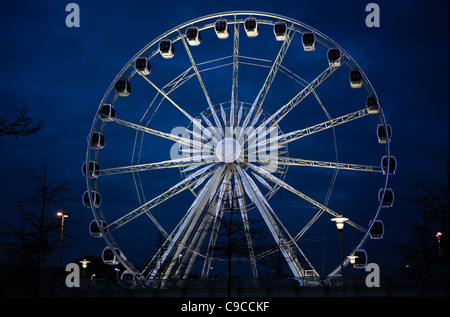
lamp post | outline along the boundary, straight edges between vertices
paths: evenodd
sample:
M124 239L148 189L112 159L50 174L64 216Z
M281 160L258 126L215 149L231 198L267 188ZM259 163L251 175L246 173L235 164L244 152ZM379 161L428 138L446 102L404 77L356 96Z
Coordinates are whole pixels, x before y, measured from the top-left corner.
M441 251L440 238L442 235L442 233L441 232L437 232L436 235L438 243L439 264L441 273L442 276L442 268L441 255Z
M441 249L440 242L440 238L442 235L442 233L441 232L437 232L436 235L438 241L438 245L439 257L441 257Z
M343 215L339 215L336 217L330 220L336 222L336 226L339 232L340 245L341 263L341 272L342 284L342 288L345 289L344 282L344 276L343 257L342 237L342 233L344 226L344 222L348 220L350 220L349 219L342 216Z
M64 219L69 216L62 211L58 211L56 215L59 217L61 217L61 229L60 248L60 252L59 271L59 275L61 278L62 266L62 262L63 244L63 237L64 223Z
M354 268L354 265L358 256L353 255L355 254L350 254L350 255L346 257L349 259L350 263L352 266L352 276L353 286L355 286Z

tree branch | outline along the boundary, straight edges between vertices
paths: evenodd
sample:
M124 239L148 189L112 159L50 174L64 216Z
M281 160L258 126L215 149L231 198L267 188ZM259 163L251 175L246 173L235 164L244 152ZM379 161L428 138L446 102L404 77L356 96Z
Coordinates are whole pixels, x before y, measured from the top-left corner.
M42 129L46 127L46 123L42 120L35 122L31 116L29 116L27 107L25 106L20 110L19 110L15 118L12 122L8 122L8 116L6 115L0 118L0 137L5 136L11 136L15 137L24 136L35 133Z

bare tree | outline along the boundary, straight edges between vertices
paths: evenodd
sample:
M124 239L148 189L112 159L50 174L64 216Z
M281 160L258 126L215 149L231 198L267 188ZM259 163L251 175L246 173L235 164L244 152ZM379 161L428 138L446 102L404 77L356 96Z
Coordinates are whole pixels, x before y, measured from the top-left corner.
M71 184L66 182L59 184L55 184L49 180L45 162L44 161L42 176L34 176L26 179L32 183L28 194L18 195L17 200L16 207L20 213L19 225L13 224L7 222L3 223L2 238L0 249L8 259L6 262L10 264L20 265L24 273L30 266L37 267L35 295L37 295L39 285L40 273L40 267L44 260L58 250L60 239L60 219L55 217L56 210L61 209L67 212L67 203L76 200L70 196L71 188ZM55 212L50 215L45 213L51 206ZM73 238L75 237L65 233L65 238ZM68 220L68 225L76 223L72 220Z
M409 219L403 221L408 225L411 234L410 240L405 243L397 244L396 247L405 252L405 259L413 263L412 271L417 274L422 274L428 278L431 267L438 265L441 260L448 259L447 255L442 257L438 249L440 247L443 255L448 254L449 216L449 199L448 182L435 186L435 188L431 188L422 181L413 184L422 190L423 196L410 202L417 207L416 210L420 215L417 221ZM437 231L442 233L442 239L438 242L436 235Z
M277 248L273 241L269 231L265 229L265 224L262 219L257 216L247 220L249 223L248 233L246 230L240 212L230 208L223 216L220 221L220 226L218 229L218 236L217 241L212 250L215 258L227 260L227 275L230 279L232 275L232 258L235 258L249 261L249 249L247 237L247 234L251 235L253 253L258 254L272 248ZM267 264L265 262L259 261L263 265Z
M27 106L23 106L17 113L16 117L11 121L9 119L7 115L0 117L0 137L5 136L11 136L15 137L24 136L37 132L45 127L45 122L41 120L36 122L30 115L29 117Z

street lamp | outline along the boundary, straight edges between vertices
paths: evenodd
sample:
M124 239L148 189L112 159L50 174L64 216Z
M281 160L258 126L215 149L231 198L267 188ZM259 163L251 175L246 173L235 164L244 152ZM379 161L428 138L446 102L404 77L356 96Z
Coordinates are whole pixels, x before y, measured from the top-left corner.
M78 261L82 264L82 268L85 269L87 268L88 263L89 263L91 262L85 259Z
M343 215L339 215L335 218L333 218L330 220L336 222L336 226L339 232L342 232L344 226L344 222L349 220L349 219L342 216Z
M350 220L349 219L342 216L343 215L339 215L336 217L330 220L336 222L336 226L339 232L340 245L341 261L341 270L342 286L343 290L345 288L344 283L344 276L343 257L342 237L342 233L344 226L344 222L348 220Z
M436 235L438 241L438 245L439 259L439 264L441 273L442 275L442 266L441 255L441 251L440 238L442 235L442 233L441 232L437 232Z
M82 277L84 280L85 276L85 270L87 267L88 263L89 263L91 262L85 259L78 261L81 263L83 271L82 269Z
M61 217L61 229L60 248L60 257L59 270L59 274L61 277L62 267L62 262L63 244L63 235L64 223L64 219L69 216L62 211L58 211L56 215L59 217Z
M350 255L346 257L350 259L349 260L352 265L355 264L356 260L357 257L358 259L358 256L356 256L353 254Z
M355 254L350 254L350 255L346 257L349 259L350 263L352 266L352 273L353 287L355 284L354 267L354 265L358 256L354 255Z
M436 235L436 236L438 240L438 245L439 257L441 257L441 251L440 242L440 238L442 235L442 233L441 232L437 232Z

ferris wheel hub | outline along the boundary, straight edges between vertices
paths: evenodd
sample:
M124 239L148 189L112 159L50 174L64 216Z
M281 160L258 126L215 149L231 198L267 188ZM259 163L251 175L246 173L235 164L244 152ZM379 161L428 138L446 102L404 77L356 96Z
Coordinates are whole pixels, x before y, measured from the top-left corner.
M236 161L240 155L241 151L241 147L238 141L232 138L225 138L220 141L217 144L215 148L215 153L219 161L226 163L231 163Z

